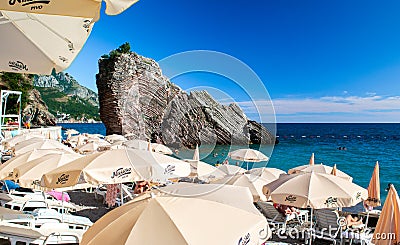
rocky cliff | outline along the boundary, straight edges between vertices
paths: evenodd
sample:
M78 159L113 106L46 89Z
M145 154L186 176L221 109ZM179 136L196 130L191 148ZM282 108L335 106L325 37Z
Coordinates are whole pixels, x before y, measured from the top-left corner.
M20 91L22 92L22 105L23 115L31 114L31 122L32 126L52 126L56 125L55 117L49 112L46 105L42 99L40 94L37 90L33 89L33 77L30 75L14 73L0 72L0 85L1 89ZM7 107L10 113L17 113L17 109L12 107L12 106L17 104L11 100L14 98L9 98Z
M154 60L132 53L126 53L113 57L106 57L99 60L99 73L96 77L100 107L100 116L107 129L107 134L129 134L132 138L149 139L163 143L173 147L193 147L197 144L233 144L244 145L250 143L274 144L274 137L262 125L248 119L239 106L235 104L225 105L219 104L207 91L196 91L188 94L172 83L167 78L163 76L160 68Z
M55 126L56 124L56 120L55 116L48 111L48 107L42 99L40 93L35 89L33 89L28 92L27 100L27 104L23 110L23 115L31 114L31 121L32 125L37 126Z

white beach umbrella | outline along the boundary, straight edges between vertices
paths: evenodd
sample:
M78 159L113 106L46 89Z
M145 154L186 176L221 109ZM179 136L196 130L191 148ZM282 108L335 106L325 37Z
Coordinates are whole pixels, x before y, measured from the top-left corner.
M253 149L240 149L228 153L228 156L232 159L246 162L247 164L246 170L247 168L248 170L248 163L251 162L255 162L268 161L269 159L269 157L265 155L261 152Z
M111 146L112 145L108 142L102 139L98 138L91 138L89 137L87 141L87 143L95 143L99 146L103 147L107 146Z
M31 161L25 163L15 167L13 171L13 179L18 182L21 186L25 187L32 188L40 186L40 180L43 174L44 173L50 171L67 163L77 159L83 156L76 154L60 153L51 153Z
M209 184L200 184L180 182L181 183L177 183L165 186L147 193L147 196L151 195L164 196L168 195L171 196L193 198L198 198L222 203L242 209L254 214L260 215L260 213L255 207L253 203L253 198L249 188L240 186L229 185Z
M94 23L91 18L86 18L56 15L34 14L21 12L7 11L0 10L0 32L8 35L0 35L0 70L9 72L51 74L53 68L58 72L67 68L75 58L83 46L91 31Z
M113 143L115 144L113 144L110 146L109 147L110 150L127 149L125 148L127 147L119 143L117 144Z
M166 146L161 144L155 143L151 143L151 148L153 152L155 152L163 154L169 155L173 154L172 150Z
M87 136L81 134L79 135L75 135L68 138L68 141L72 143L78 144L78 141L81 145L82 144L89 139Z
M95 223L84 235L81 244L85 245L94 244L191 244L195 245L206 244L243 244L252 245L261 244L268 239L270 235L267 221L263 216L219 202L195 198L174 197L160 196L162 197L149 198L136 202L130 202L108 213ZM152 233L157 231L157 236Z
M94 185L105 184L114 184L134 181L147 180L157 182L163 182L170 178L187 177L190 173L190 165L182 161L165 155L136 149L122 149L100 152L85 156L60 167L43 175L42 180L42 186L53 188L61 188L86 183Z
M85 143L87 144L80 145L75 148L75 152L76 151L82 154L97 152L100 146L97 142L91 142L89 143Z
M65 135L73 135L80 134L80 132L74 129L68 129L67 131L66 129Z
M150 191L143 193L131 201L134 202L139 201L150 197L159 196L170 196L192 198L198 198L206 200L215 201L242 209L254 214L260 215L261 214L253 204L253 197L248 187L228 185L212 184L201 184L182 182L171 184L164 187L153 189Z
M193 157L193 160L198 161L200 161L200 155L198 146L196 143L196 146Z
M263 187L263 191L267 198L271 198L274 202L291 206L302 208L310 207L316 209L338 207L348 207L353 206L362 201L367 199L368 195L367 190L357 185L342 178L329 174L324 174L313 172L309 172L307 173L303 173L287 175L281 175L278 179L267 184Z
M39 134L23 134L14 137L10 139L3 140L2 143L5 142L7 142L10 147L12 147L19 143L30 139L37 138L38 141L40 141L44 139L45 137L43 135Z
M291 174L293 174L303 172L313 172L327 174L331 174L334 169L333 167L328 166L321 163L322 164L304 165L290 169L289 169L288 173ZM352 181L353 178L351 176L336 168L336 176L339 177L340 177L349 181Z
M55 140L46 139L39 141L38 142L36 138L32 138L32 139L16 144L13 148L14 154L17 156L22 154L33 150L34 149L58 149L70 152L73 152L73 150L65 145Z
M242 168L238 166L226 164L224 164L217 167L217 169L221 170L223 172L228 175L243 174L248 170Z
M144 150L148 150L150 142L144 140L134 139L133 140L129 140L122 143L122 145L123 145L130 148Z
M263 193L263 186L272 181L270 181L261 177L256 176L247 174L242 174L244 175L227 176L222 179L210 182L213 184L221 184L237 186L246 187L250 190L253 197L253 202L256 202L262 200L262 201L266 201L268 200L264 194Z
M5 34L0 36L0 71L40 74L51 74L54 68L57 72L61 71L67 68L75 58L82 48L88 37L93 27L94 23L100 16L101 1L93 0L70 0L66 1L62 0L42 1L0 1L0 33ZM107 9L106 13L117 14L124 10L136 1L123 0L107 0Z
M116 134L111 134L113 135L109 135L105 136L105 140L109 142L109 143L120 142L128 141L127 140L124 136Z
M259 176L265 179L272 181L278 179L281 174L286 174L286 172L280 169L274 168L268 168L264 167L262 168L254 168L248 171L249 174L252 175Z
M227 175L226 173L219 169L207 163L200 161L189 159L185 159L184 161L189 163L191 167L191 175L192 177L196 177L201 180L208 181L213 180L220 179Z
M269 157L265 155L261 152L253 149L240 149L228 153L228 155L231 159L248 162L255 162L268 161L269 159Z
M0 179L11 178L13 174L13 172L12 174L14 168L26 163L27 162L37 159L48 154L56 153L61 154L67 152L62 150L56 149L35 149L33 150L25 153L18 156L12 158L0 166Z
M100 16L100 11L102 0L68 0L67 2L63 0L53 0L51 1L9 1L0 3L0 10L4 10L22 12L40 14L58 15L91 18L95 19L97 21ZM139 0L103 0L106 4L106 8L105 13L109 15L116 15L121 13L128 8Z
M102 139L106 136L99 134L87 134L88 138L91 139L97 139L95 138L99 139Z

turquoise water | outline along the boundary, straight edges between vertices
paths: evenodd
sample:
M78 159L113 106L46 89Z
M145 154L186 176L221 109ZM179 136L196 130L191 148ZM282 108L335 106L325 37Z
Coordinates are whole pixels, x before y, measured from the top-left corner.
M380 165L381 197L383 201L386 197L386 193L385 189L389 183L393 183L398 191L400 188L400 124L353 124L343 123L344 124L333 123L325 124L311 123L305 124L277 124L277 135L280 142L274 146L267 146L251 145L252 148L259 149L271 157L269 162L263 163L258 163L253 167L263 166L280 168L286 171L291 168L301 165L308 164L311 153L315 153L315 163L323 163L330 166L337 164L338 169L342 170L353 177L355 183L366 188L369 183L372 172L376 162L379 161ZM200 156L202 160L214 165L218 162L222 163L230 150L237 149L241 147L219 146L200 146ZM74 128L81 132L96 133L105 134L105 129L103 124L59 124L65 128ZM184 158L191 158L194 151L181 149L177 157ZM338 147L345 147L347 150L339 150ZM245 168L247 163L242 163ZM236 163L231 160L230 164ZM249 168L254 166L250 163Z

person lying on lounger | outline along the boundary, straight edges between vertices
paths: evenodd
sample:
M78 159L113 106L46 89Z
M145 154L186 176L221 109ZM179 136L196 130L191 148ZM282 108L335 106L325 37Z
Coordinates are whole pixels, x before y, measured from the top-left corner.
M274 203L274 207L281 213L285 215L289 215L293 213L299 213L299 210L296 208L292 206L289 206L281 204Z

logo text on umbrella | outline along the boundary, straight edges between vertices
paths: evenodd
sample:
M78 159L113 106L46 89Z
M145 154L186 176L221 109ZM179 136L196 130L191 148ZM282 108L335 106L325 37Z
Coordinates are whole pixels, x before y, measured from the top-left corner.
M117 169L117 170L113 172L111 177L112 179L115 178L123 178L130 174L131 174L132 170L131 168L121 168Z
M9 66L12 70L21 71L23 70L28 71L28 69L27 65L20 61L9 61Z
M296 202L297 198L296 196L290 195L286 197L285 200L286 201L290 202L291 203L292 203Z
M250 233L247 233L247 234L239 239L238 245L247 245L250 241Z
M175 166L173 165L167 165L167 166L164 170L164 174L172 174L175 170Z
M330 198L327 198L324 204L328 206L333 206L333 205L338 203L338 199L333 197L328 197Z
M9 0L9 5L15 5L17 2L21 4L21 6L35 5L37 6L31 6L31 10L33 10L42 9L43 5L38 5L41 4L49 4L50 2L50 0Z
M59 177L58 178L56 184L64 184L68 181L69 177L69 175L67 174L63 174Z

